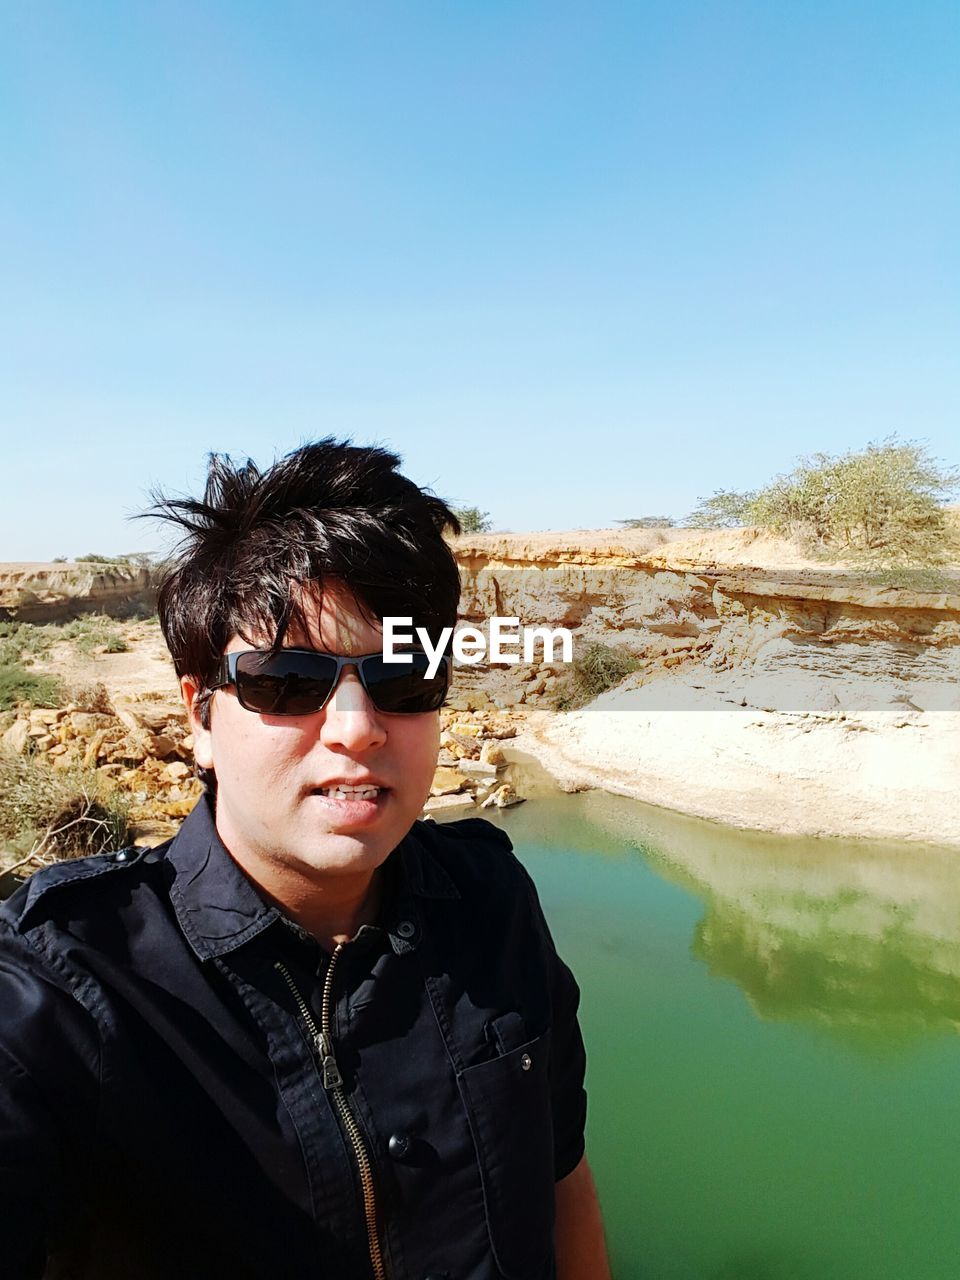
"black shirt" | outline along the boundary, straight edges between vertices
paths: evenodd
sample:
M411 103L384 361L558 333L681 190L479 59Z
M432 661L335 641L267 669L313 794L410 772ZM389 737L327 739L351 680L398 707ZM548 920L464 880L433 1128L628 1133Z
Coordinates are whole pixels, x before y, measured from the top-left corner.
M378 925L365 925L334 957L261 896L218 839L208 801L203 799L168 845L58 864L35 874L0 910L0 1226L4 1276L129 1280L285 1278L427 1280L545 1280L553 1275L554 1181L572 1171L583 1154L584 1051L576 1019L578 987L555 951L531 881L500 830L477 818L443 825L418 822L384 864L385 889Z

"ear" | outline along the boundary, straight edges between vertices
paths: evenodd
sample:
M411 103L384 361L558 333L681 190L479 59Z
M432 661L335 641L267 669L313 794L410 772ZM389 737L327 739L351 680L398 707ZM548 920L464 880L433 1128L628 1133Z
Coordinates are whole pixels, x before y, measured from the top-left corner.
M194 677L186 675L180 679L181 694L186 707L193 740L193 751L195 762L200 768L213 769L212 732L202 723L197 698L202 686ZM209 724L209 711L213 709L208 705L207 719Z

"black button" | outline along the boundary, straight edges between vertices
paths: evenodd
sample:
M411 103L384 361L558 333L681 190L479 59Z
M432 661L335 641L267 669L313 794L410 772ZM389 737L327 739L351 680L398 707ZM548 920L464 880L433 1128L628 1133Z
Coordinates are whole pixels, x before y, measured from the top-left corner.
M397 935L403 939L408 940L412 938L416 932L416 926L412 921L405 919L398 922L396 929Z
M402 1160L410 1153L412 1146L412 1142L408 1134L400 1132L394 1134L389 1138L388 1145L389 1154L395 1159Z

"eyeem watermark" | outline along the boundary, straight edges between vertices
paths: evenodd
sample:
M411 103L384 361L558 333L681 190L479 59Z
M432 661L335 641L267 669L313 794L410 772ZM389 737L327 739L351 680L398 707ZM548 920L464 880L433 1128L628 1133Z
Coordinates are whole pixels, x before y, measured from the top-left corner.
M482 630L474 627L443 628L435 646L425 628L419 627L412 631L412 617L383 617L383 657L385 662L402 663L411 661L410 655L397 646L409 646L416 641L430 660L425 678L435 677L448 646L452 647L455 661L473 666L486 659L491 662L512 664L536 661L536 644L543 645L543 661L572 663L573 659L573 635L567 628L523 627L518 617L504 617L493 615L489 624L489 643ZM560 659L555 658L554 651L558 643L561 650Z

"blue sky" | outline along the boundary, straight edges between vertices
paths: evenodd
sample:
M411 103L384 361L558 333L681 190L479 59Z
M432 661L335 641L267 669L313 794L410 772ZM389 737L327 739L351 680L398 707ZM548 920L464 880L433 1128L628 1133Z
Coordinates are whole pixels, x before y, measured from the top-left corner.
M753 488L806 451L854 448L893 432L927 441L937 456L959 462L958 164L960 7L950 2L666 3L416 3L89 0L83 4L12 0L0 10L0 421L3 431L0 560L157 547L157 533L123 518L143 505L149 485L196 490L210 449L264 460L328 432L394 445L413 478L449 498L482 506L503 529L599 527L636 514L682 514L717 487Z

